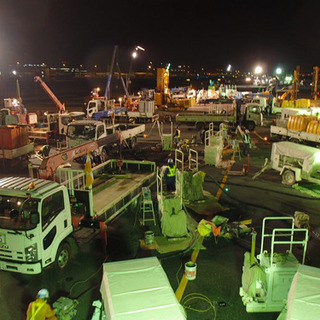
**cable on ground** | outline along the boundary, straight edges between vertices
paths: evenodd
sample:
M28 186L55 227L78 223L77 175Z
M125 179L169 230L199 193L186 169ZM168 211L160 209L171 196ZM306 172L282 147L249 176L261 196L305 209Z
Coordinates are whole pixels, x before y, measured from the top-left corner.
M213 320L215 320L217 315L215 306L214 305L208 297L202 294L198 293L192 293L187 295L181 300L181 304L185 310L190 310L195 312L204 313L208 312L211 310L213 310L214 314L214 316ZM199 299L200 300L205 301L208 305L209 306L205 309L199 309L192 307L189 305L188 305L191 301Z

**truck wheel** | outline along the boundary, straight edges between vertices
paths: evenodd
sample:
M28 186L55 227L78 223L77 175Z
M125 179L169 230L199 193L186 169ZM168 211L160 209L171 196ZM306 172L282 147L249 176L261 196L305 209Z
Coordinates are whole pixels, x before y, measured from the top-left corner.
M129 144L131 149L134 149L136 145L137 141L137 138L136 137L132 137Z
M106 148L103 148L101 152L100 157L102 163L107 161L108 157L108 154Z
M295 173L291 170L285 170L282 175L282 183L286 185L290 185L290 186L294 184L296 180L295 179Z
M56 269L59 271L64 271L69 264L71 257L71 250L70 246L66 243L62 243L59 247L57 253L55 263Z
M205 124L200 122L199 121L196 125L196 129L199 131L200 131L205 128Z
M255 123L252 121L250 121L245 124L246 128L250 131L254 131L255 127Z

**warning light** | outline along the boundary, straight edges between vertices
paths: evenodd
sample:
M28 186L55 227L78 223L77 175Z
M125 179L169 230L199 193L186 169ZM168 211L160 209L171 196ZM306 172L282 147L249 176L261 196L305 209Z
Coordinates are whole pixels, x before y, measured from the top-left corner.
M227 192L229 192L230 188L229 190L229 187L225 187L224 191L225 190Z
M267 141L268 139L268 137L264 137L264 141Z

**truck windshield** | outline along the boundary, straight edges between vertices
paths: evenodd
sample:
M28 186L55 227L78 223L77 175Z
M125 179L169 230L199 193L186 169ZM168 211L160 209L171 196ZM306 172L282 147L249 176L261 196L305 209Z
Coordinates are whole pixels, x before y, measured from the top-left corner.
M38 200L23 198L4 196L0 196L0 228L4 229L19 230L28 230L32 229L37 225L30 223L30 213L38 211Z
M95 137L95 126L93 125L75 125L69 124L68 127L67 132L67 136L70 138L75 138L90 139L94 139Z

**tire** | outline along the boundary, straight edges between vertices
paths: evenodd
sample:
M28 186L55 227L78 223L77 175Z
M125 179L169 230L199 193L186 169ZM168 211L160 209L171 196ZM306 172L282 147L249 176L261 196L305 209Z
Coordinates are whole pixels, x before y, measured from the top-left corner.
M201 122L199 122L196 124L196 128L199 132L200 131L205 128L205 124Z
M131 149L134 149L136 145L137 141L137 138L136 137L132 137L129 144Z
M255 123L252 121L250 121L245 124L246 128L250 131L254 131L255 127Z
M282 182L283 184L291 186L292 185L296 182L295 175L294 171L288 169L284 171L282 175Z
M55 261L55 266L57 270L57 271L61 272L65 270L69 264L71 259L71 250L70 246L66 243L62 243L59 247L57 253Z
M106 162L108 158L108 153L106 148L103 148L100 155L101 163Z

